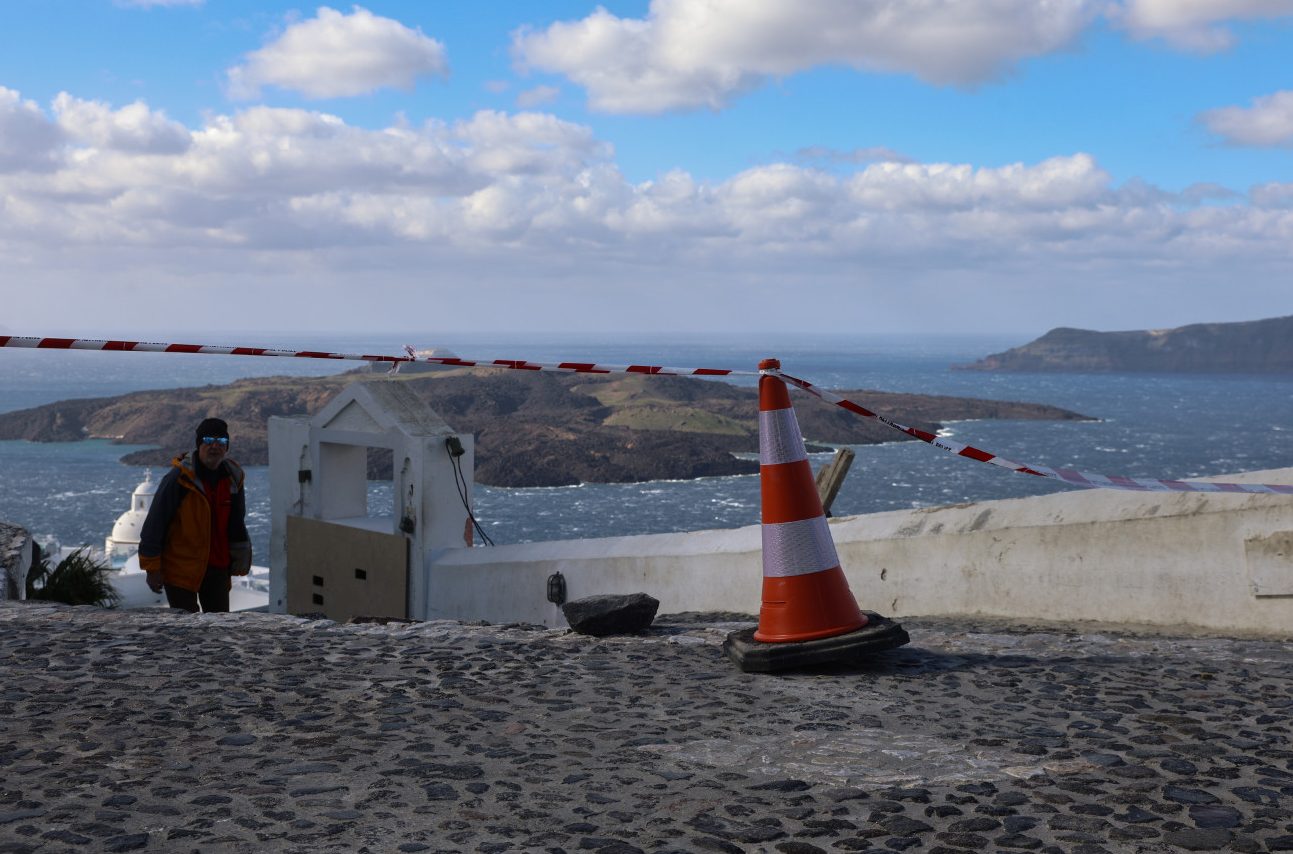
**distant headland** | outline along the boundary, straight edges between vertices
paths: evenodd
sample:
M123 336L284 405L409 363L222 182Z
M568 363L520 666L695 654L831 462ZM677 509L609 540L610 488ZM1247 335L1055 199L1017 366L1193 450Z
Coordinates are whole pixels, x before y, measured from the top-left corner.
M476 434L475 480L489 486L521 487L626 482L757 473L758 461L733 455L758 453L757 390L719 382L667 376L565 374L458 369L378 378L364 371L319 378L279 377L248 379L221 386L138 392L114 397L65 401L0 415L0 438L48 442L106 438L125 444L156 446L124 456L124 463L165 466L174 454L193 448L192 426L211 413L228 420L234 440L230 455L247 465L268 463L267 422L274 415L310 415L322 408L343 386L353 381L405 382L455 429ZM913 427L936 432L944 420L1000 419L1091 420L1076 413L1047 405L869 391L842 393ZM904 435L835 407L806 398L796 407L802 431L809 441L825 445L872 444L908 439ZM389 459L370 458L370 477L389 477Z
M989 356L957 369L982 371L1053 372L1293 373L1293 316L1245 322L1196 324L1172 329L1108 332L1059 327L1023 346Z

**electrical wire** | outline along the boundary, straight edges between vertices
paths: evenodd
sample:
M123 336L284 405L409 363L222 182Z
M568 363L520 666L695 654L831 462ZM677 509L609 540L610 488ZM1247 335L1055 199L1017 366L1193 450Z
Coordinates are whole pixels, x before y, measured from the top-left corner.
M493 546L494 542L484 530L474 515L467 497L467 485L465 477L461 469L461 455L456 455L446 446L446 452L449 456L455 475L455 483L460 499L475 530L486 545Z

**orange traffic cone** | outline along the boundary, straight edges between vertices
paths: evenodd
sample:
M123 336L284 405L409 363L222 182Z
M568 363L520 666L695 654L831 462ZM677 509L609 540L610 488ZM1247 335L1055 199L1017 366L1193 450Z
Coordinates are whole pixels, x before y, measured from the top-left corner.
M851 593L836 552L785 382L766 374L759 379L760 463L762 518L763 598L755 640L766 642L802 641L832 636L860 629L868 623ZM778 360L764 360L759 369L780 368Z
M852 595L837 555L785 382L765 372L759 383L760 463L762 510L763 598L757 629L731 633L723 647L744 671L770 671L857 658L859 653L891 648L909 641L902 627L876 614L861 611ZM759 371L780 369L777 359L762 360Z

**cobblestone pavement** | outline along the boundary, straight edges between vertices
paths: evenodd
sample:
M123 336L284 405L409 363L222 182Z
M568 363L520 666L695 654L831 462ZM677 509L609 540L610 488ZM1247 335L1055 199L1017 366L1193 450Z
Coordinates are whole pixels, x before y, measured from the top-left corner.
M533 627L455 624L344 625L264 614L194 616L160 611L117 612L29 603L0 603L0 851L305 851L628 852L1039 851L1044 852L1293 851L1293 646L1275 641L1168 637L1076 627L1014 626L971 620L903 619L913 642L861 666L782 676L742 674L722 656L719 644L737 625L717 615L663 616L647 636L600 639Z

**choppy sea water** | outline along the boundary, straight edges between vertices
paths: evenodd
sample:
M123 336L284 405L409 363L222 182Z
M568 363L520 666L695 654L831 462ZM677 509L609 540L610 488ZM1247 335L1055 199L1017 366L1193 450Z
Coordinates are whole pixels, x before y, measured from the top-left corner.
M951 367L1025 342L1034 336L796 336L639 337L438 335L420 339L409 336L303 336L298 333L201 341L197 343L306 348L339 352L400 353L402 345L448 347L464 358L592 361L753 370L762 357L779 357L786 372L828 388L863 388L1049 403L1102 419L1097 422L982 421L947 424L951 437L1021 462L1132 476L1186 478L1293 465L1293 377L1240 375L1052 374L987 374L953 371ZM758 523L758 483L756 475L683 481L525 489L475 487L474 504L483 527L497 543L738 527ZM117 461L134 447L98 440L55 444L0 441L0 518L70 544L101 544L144 472ZM247 357L19 350L0 347L0 412L66 399L105 396L136 390L219 384L244 376L317 375L353 368L357 363ZM833 509L836 516L1063 491L1072 488L959 458L915 441L854 448L858 455ZM269 554L268 472L264 467L248 467L249 525L258 557ZM369 509L374 516L390 513L390 483L370 484ZM828 405L796 392L796 407Z

